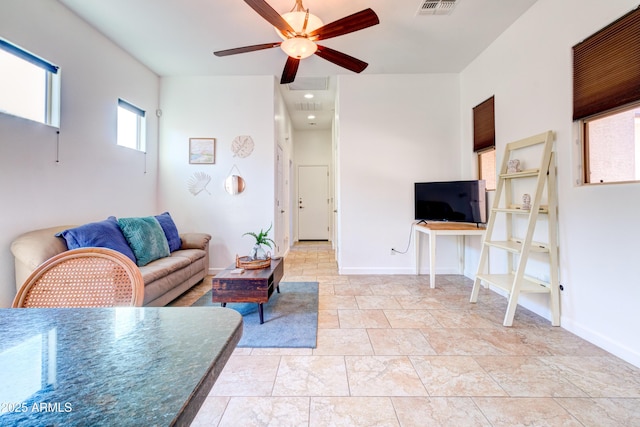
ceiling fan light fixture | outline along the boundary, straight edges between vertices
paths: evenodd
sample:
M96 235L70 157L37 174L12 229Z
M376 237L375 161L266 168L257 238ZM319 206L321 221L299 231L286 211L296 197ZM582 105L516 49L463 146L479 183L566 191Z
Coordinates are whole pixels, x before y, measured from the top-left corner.
M364 71L368 64L356 58L325 46L315 45L316 41L329 39L364 29L380 23L379 19L375 12L370 8L365 9L324 25L318 17L309 13L304 7L301 0L295 0L295 4L289 13L281 14L274 9L266 0L243 0L247 4L274 28L283 41L278 43L265 43L213 52L215 56L226 56L268 49L280 46L284 52L288 55L279 84L290 84L294 82L301 59L306 58L314 54L329 62L356 73Z
M304 24L307 13L303 11L295 11L282 14L282 18L295 30L297 34L302 35L303 33ZM307 25L304 33L309 33L323 26L324 25L321 19L309 12ZM286 40L289 37L276 28L274 28L276 32L282 39Z
M314 54L317 50L317 45L310 40L304 37L293 37L283 41L280 46L285 53L289 56L293 58L299 59L303 59L308 57Z

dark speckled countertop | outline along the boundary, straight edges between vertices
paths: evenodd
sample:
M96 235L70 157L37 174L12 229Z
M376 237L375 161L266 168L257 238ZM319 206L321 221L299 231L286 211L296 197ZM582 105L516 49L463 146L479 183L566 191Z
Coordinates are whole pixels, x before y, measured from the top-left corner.
M196 414L242 335L242 318L235 310L215 307L128 308L55 309L0 309L0 426L155 426L188 425Z

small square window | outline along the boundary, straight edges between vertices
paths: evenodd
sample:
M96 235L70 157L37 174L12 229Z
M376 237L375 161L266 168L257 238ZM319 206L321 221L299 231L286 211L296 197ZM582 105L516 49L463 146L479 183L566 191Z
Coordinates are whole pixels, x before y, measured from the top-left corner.
M145 111L119 98L117 113L117 144L121 146L141 151L145 151L146 147L146 134Z
M487 191L491 191L496 189L496 158L495 147L478 152L478 163L479 179L485 180L486 188Z
M23 49L0 38L0 112L57 127L59 126L60 102L60 73L58 67L28 52Z
M637 87L640 76L640 69L638 59L640 55L640 9L636 8L585 39L573 47L573 120L577 122L582 144L582 175L578 182L588 184L616 183L640 181L640 92Z
M612 113L605 113L583 120L584 164L584 183L604 183L636 181L640 180L640 104L636 104Z

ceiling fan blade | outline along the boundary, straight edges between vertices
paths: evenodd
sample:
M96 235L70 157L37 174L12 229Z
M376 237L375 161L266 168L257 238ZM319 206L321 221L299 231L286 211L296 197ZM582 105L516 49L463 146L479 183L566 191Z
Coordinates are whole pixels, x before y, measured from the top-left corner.
M318 48L315 54L328 61L354 72L359 73L368 67L368 63L343 53L327 47L317 45Z
M275 42L273 43L268 43L248 46L230 49L218 51L214 52L214 55L219 57L250 52L271 48L275 47L280 46L281 42Z
M375 12L369 8L361 11L338 20L325 25L309 33L308 37L313 40L322 40L346 34L370 27L371 26L379 24L379 19Z
M300 61L300 59L287 56L287 61L285 65L281 79L280 84L285 84L293 82L295 78L298 68Z
M283 19L281 15L270 6L266 1L262 0L244 0L247 4L272 25L285 34L289 34L291 36L295 35L295 30L290 26L288 22Z

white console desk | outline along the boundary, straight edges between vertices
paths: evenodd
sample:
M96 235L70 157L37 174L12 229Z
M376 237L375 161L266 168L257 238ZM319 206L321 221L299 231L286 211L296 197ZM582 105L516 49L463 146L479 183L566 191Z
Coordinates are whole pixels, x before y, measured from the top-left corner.
M420 275L420 238L421 234L427 234L429 238L430 281L430 288L435 288L435 273L436 269L435 265L436 257L436 236L449 235L457 236L458 246L459 272L464 272L464 237L468 235L473 235L484 236L485 230L482 225L479 227L475 224L450 222L430 222L428 223L418 223L414 225L415 248L415 274Z

